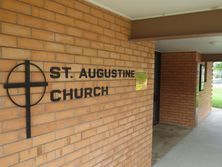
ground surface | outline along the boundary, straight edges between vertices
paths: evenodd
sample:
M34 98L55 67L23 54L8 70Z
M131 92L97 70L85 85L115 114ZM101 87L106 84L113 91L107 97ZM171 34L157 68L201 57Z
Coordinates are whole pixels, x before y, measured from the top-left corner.
M153 166L156 167L222 167L222 110L217 109L213 109L213 112L203 121L185 137L175 146L158 162Z
M174 146L184 137L192 130L181 127L169 125L156 125L158 126L154 126L153 137L153 152L152 163L153 165L157 162Z

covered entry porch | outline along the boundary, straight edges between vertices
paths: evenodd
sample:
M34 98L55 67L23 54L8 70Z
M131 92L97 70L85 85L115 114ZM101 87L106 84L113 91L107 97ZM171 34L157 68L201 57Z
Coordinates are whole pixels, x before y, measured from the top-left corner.
M209 115L204 121L200 122L198 126L192 130L178 129L178 127L171 127L172 130L178 134L179 131L180 136L175 137L175 133L171 136L168 136L168 140L161 141L159 135L155 135L155 133L158 133L158 127L155 129L154 127L154 140L160 140L159 141L159 144L167 145L171 147L171 150L161 150L164 151L170 151L162 157L160 161L158 161L153 167L209 167L209 166L213 167L217 167L221 166L222 160L221 161L222 149L222 135L221 131L222 127L222 110L213 108L211 113ZM154 145L153 152L158 151L158 145ZM170 134L170 132L163 132L166 134ZM177 143L173 142L177 140Z
M152 162L154 167L210 167L208 166L219 167L222 162L218 155L221 155L222 151L221 146L222 137L220 134L222 125L220 121L222 118L222 109L211 108L213 69L213 62L217 61L221 61L221 56L218 54L207 55L199 54L196 58L194 53L164 53L162 57L161 65L160 90L159 124L155 125L153 129L153 155ZM200 68L203 64L205 67L204 89L200 88L201 80L200 74L201 76Z

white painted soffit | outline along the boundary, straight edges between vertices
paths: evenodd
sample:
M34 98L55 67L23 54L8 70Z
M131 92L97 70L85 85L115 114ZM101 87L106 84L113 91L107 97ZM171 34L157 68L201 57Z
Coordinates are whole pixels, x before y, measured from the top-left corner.
M221 54L222 52L222 36L210 36L208 37L189 38L181 39L162 40L156 41L156 50L162 52L198 52L202 54Z
M141 19L158 17L165 16L182 14L189 13L193 13L203 11L213 10L222 8L222 0L85 0L103 8L113 12L124 17L126 17L132 20L137 20Z

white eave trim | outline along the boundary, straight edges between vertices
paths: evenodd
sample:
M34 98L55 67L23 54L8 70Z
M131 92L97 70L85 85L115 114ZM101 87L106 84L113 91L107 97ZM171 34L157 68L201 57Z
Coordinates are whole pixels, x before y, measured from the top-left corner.
M118 11L112 9L108 7L98 3L92 0L84 0L86 1L100 7L107 10L112 12L116 14L131 20L135 20L134 19Z

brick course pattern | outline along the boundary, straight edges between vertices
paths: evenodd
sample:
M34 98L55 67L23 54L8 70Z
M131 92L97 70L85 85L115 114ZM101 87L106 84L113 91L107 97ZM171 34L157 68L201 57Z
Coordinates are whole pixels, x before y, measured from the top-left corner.
M194 127L196 124L196 100L197 78L197 72L199 57L199 53L163 53L161 60L161 77L160 100L160 123L170 124L188 127Z
M53 167L58 166L73 167L90 167L94 166L115 167L123 166L128 167L151 167L152 127L154 50L154 42L150 41L138 42L128 42L131 26L130 21L112 13L81 0L0 0L0 6L0 131L0 166L5 167L9 166L20 167ZM46 94L40 104L32 108L32 138L27 140L25 133L25 109L14 106L7 96L3 87L10 69L17 64L27 59L41 67L45 73L49 84ZM148 72L148 86L146 91L135 91L135 79L89 79L79 80L77 75L82 67L105 68L119 68L140 70ZM110 95L105 97L96 97L78 100L63 101L55 103L50 103L49 92L53 89L70 89L73 85L77 88L108 85L110 89ZM54 80L49 77L49 67L54 66L71 66L74 78L67 80L63 77L58 80ZM24 104L24 91L15 89L11 92L17 100ZM14 75L12 82L19 82L24 81L24 74L20 68ZM38 98L41 88L32 88L33 98ZM32 79L37 81L39 77L38 73L33 72Z
M203 64L208 66L206 68L207 75L207 79L205 83L204 90L202 91L197 95L199 99L198 116L198 121L201 121L208 116L208 115L211 111L212 103L211 105L212 91L213 68L213 63L211 62L203 63Z

